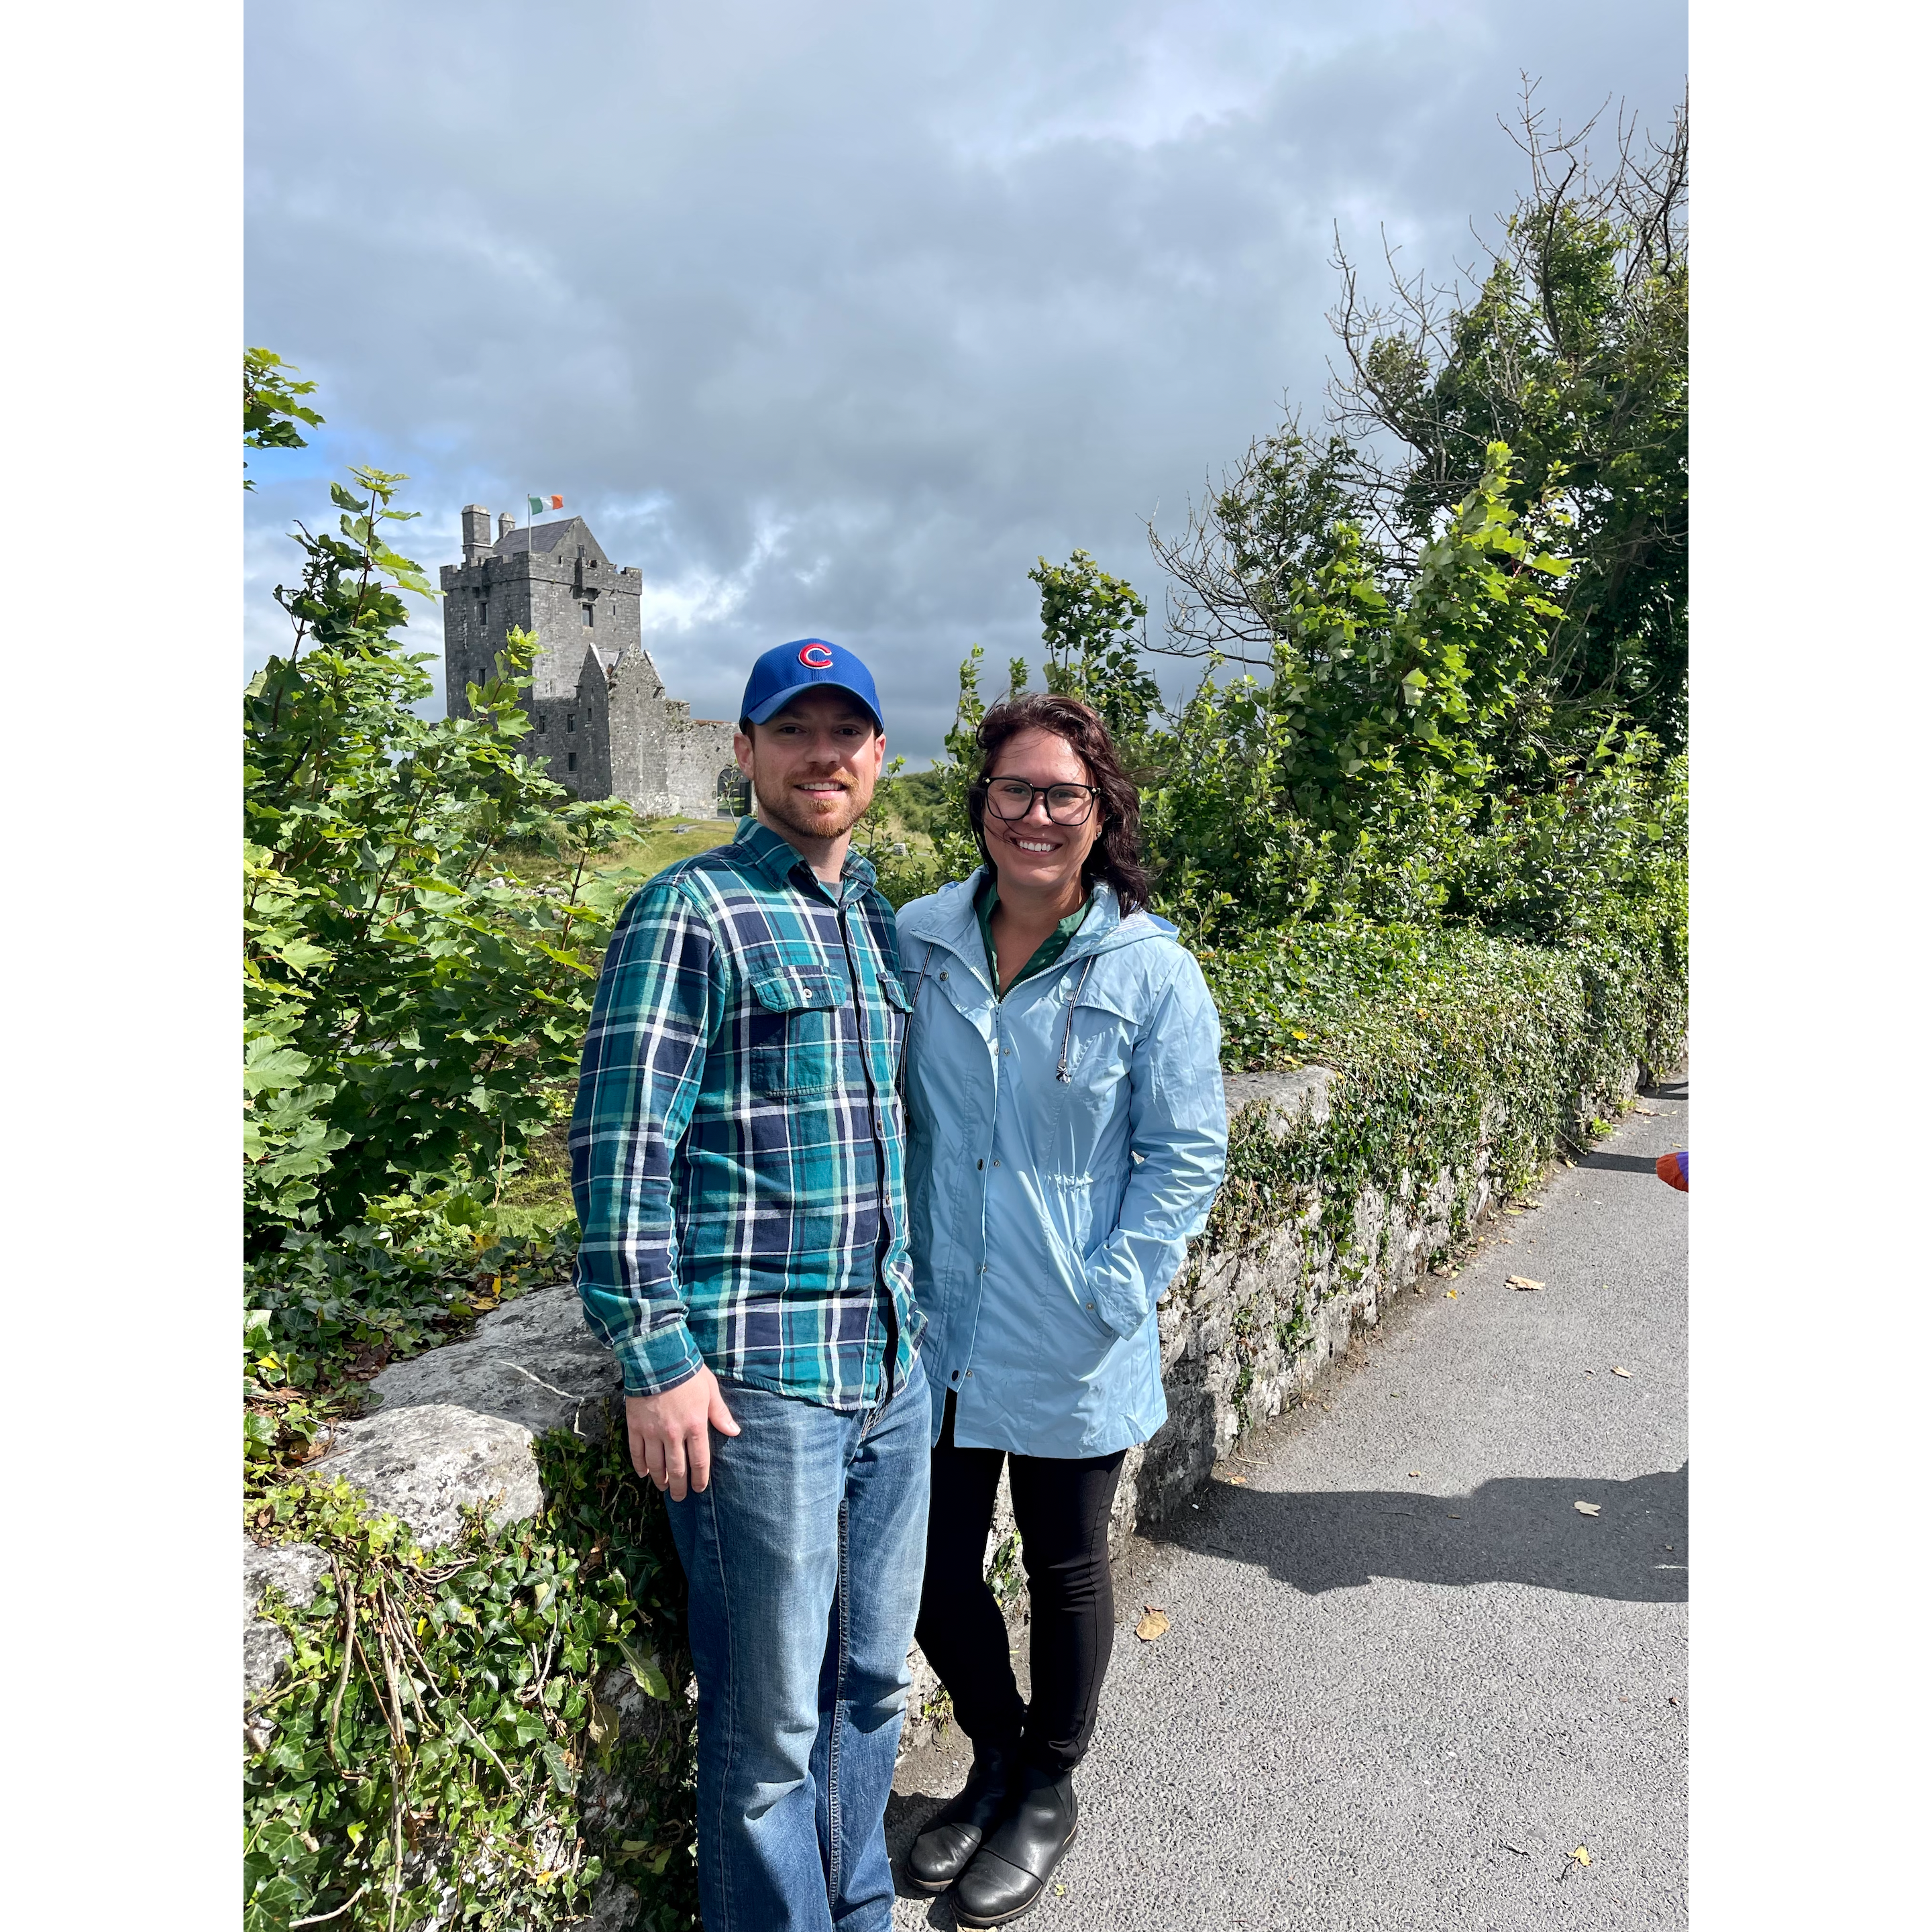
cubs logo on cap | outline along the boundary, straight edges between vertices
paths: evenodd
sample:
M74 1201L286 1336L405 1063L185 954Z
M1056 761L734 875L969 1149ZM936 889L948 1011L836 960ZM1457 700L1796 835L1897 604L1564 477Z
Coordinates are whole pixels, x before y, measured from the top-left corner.
M867 666L852 652L822 638L805 638L776 646L762 654L753 665L745 691L740 717L763 724L799 693L820 686L844 690L861 703L883 734L885 728L873 678Z

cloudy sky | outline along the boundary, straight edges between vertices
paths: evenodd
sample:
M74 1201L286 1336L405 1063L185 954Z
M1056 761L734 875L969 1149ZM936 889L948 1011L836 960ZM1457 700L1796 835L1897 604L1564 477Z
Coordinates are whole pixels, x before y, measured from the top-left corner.
M1408 267L1449 274L1521 181L1520 158L1502 129L1527 70L1550 113L1572 123L1619 99L1661 124L1682 88L1687 59L1682 1L1361 0L1351 8L1275 0L971 4L571 0L516 9L481 0L298 9L256 0L248 8L247 334L318 378L328 425L307 452L258 456L249 516L246 659L256 665L284 634L268 591L291 568L289 519L318 514L327 475L352 461L405 472L421 518L402 547L431 565L454 559L459 506L556 491L646 582L645 636L670 687L701 716L733 715L750 658L774 641L822 634L859 650L878 671L894 748L920 761L938 747L966 649L1040 658L1033 560L1084 547L1160 604L1144 522L1177 526L1191 494L1291 403L1318 417L1330 344L1332 236L1372 260L1384 230ZM440 648L440 617L417 618L424 648Z

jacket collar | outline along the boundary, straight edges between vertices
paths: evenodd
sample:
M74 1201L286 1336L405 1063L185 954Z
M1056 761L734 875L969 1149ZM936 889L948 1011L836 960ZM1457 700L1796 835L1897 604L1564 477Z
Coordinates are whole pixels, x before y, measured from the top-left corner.
M938 893L908 909L902 916L902 932L906 938L950 952L974 977L991 992L974 904L975 896L988 868L982 865L963 880L944 886ZM1173 927L1143 911L1122 919L1114 890L1102 880L1096 883L1088 916L1056 963L1056 970L1087 956L1173 932Z

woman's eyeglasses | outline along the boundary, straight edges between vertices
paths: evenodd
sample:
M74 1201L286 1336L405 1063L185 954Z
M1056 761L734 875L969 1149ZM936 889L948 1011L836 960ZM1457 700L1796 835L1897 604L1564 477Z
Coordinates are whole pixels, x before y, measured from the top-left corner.
M1030 814L1035 796L1044 796L1048 818L1053 823L1069 826L1082 824L1090 816L1098 787L1065 782L1040 788L1018 778L1003 778L989 782L986 791L986 807L1001 820L1018 820Z

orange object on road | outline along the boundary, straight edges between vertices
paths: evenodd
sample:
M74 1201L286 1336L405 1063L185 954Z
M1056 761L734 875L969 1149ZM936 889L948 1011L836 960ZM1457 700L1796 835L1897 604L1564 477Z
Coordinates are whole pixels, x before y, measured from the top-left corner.
M1655 1170L1659 1178L1678 1190L1688 1192L1689 1157L1688 1150L1678 1150L1659 1157L1655 1164Z

